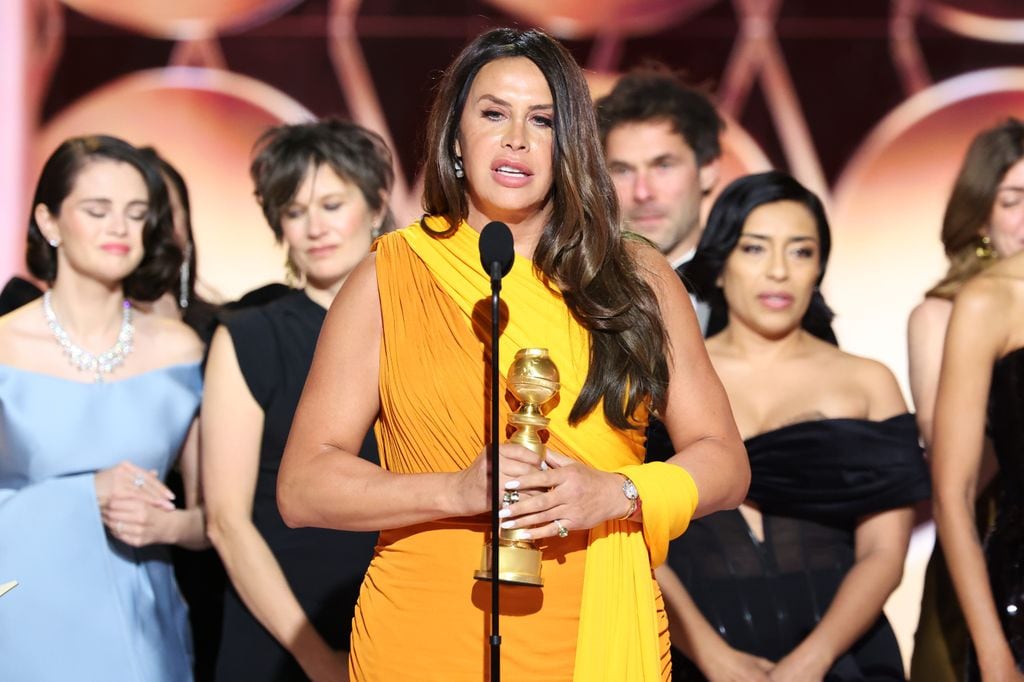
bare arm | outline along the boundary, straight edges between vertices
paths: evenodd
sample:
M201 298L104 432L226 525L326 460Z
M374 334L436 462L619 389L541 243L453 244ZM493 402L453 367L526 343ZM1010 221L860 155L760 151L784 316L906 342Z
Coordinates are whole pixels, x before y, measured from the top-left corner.
M710 682L767 682L774 663L766 659L751 655L732 648L707 621L680 580L673 571L663 564L654 571L664 597L669 619L671 642L693 661Z
M955 588L973 641L984 678L995 678L997 672L1014 671L1013 658L999 622L974 517L974 504L984 440L985 414L993 364L1002 353L1009 340L1009 320L1014 317L1008 307L1009 300L996 283L984 278L970 282L961 292L955 304L946 339L936 408L935 441L931 459L934 491L933 504L939 534Z
M312 679L343 679L343 656L331 649L315 630L291 589L272 551L252 522L252 509L258 475L261 435L264 425L263 411L252 396L240 370L231 337L226 328L220 327L214 335L207 364L202 412L203 480L206 491L209 535L223 561L232 582L246 606L275 639L294 656Z
M939 299L926 299L913 310L908 322L908 370L910 387L914 403L917 423L926 447L930 449L933 439L933 419L945 334L952 308L952 302Z

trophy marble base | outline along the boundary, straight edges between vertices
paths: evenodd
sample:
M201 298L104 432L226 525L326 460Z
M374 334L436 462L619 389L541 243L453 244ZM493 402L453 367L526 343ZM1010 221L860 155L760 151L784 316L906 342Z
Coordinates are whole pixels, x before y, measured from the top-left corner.
M499 582L505 583L540 587L544 584L541 575L541 566L542 552L534 547L525 547L514 541L509 541L504 538L499 538L499 572L498 576ZM491 543L484 543L481 559L481 569L474 572L474 578L489 581L493 579L491 567Z

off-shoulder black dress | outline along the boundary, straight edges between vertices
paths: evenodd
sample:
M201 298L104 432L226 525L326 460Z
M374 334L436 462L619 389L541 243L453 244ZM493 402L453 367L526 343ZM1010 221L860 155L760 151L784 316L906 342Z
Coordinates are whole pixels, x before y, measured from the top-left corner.
M668 563L681 579L703 615L733 648L777 662L793 650L821 620L855 560L854 533L858 520L870 514L911 504L930 496L929 480L913 415L905 414L880 422L857 419L828 419L792 424L746 440L753 480L747 497L763 513L764 541L757 540L739 511L733 510L716 513L693 522L687 532L670 546ZM894 634L883 614L854 646L837 660L825 679L829 682L860 680L904 680L903 664ZM699 680L704 677L679 651L673 651L674 679Z

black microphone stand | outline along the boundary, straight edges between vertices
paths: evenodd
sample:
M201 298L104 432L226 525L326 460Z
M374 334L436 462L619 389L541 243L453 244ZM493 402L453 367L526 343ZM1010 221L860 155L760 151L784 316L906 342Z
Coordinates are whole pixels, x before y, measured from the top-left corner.
M490 264L491 296L491 507L491 598L492 604L490 646L491 682L500 682L500 654L501 640L499 626L500 589L499 570L499 524L498 511L500 507L499 462L499 338L500 295L502 274L502 264L496 261Z

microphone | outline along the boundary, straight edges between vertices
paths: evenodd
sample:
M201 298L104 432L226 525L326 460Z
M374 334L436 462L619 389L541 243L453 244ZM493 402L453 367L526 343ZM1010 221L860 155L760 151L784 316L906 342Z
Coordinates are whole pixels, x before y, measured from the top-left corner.
M490 276L491 288L491 340L490 395L491 422L490 427L491 488L491 541L490 545L491 593L491 622L489 644L491 682L501 682L500 654L501 642L499 619L500 607L499 582L499 525L498 512L500 508L499 472L499 458L498 445L500 441L499 426L499 328L501 279L510 272L515 258L513 237L509 227L501 221L491 221L481 231L479 242L481 263L485 272Z
M485 226L481 232L479 242L480 258L484 270L491 278L492 286L496 285L500 291L500 280L511 271L515 257L513 237L511 231L505 223L498 221L492 221Z

